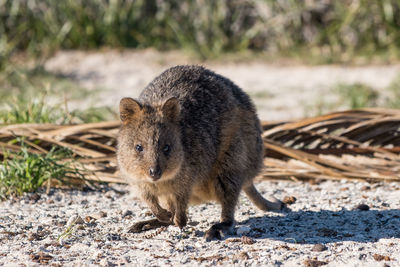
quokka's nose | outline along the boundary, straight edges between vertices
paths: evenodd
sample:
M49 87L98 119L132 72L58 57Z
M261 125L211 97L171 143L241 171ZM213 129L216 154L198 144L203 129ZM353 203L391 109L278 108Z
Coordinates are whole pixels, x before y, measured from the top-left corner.
M160 178L162 173L161 168L158 166L154 167L153 169L153 167L149 169L149 175L154 179L152 180L156 180Z

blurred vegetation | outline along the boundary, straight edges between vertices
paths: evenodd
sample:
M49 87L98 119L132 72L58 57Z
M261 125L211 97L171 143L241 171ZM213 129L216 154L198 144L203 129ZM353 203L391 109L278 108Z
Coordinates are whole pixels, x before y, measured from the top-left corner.
M398 59L400 46L400 2L396 0L345 0L341 1L329 0L309 0L305 1L287 0L181 0L67 0L63 1L41 0L0 0L0 65L4 66L10 56L19 51L25 51L34 56L47 56L59 49L87 49L103 47L122 47L137 48L154 47L158 49L186 49L192 51L205 58L211 58L226 52L256 51L302 57L307 60L314 59L319 63L351 61L356 56L372 57L377 55L384 60Z
M89 106L83 109L77 109L69 110L68 105L70 101L79 101L77 100L88 98L89 94L91 99L95 99L96 91L92 90L90 91L78 85L70 79L47 72L42 67L38 66L32 69L28 69L20 67L8 66L0 73L0 97L2 100L0 104L0 124L29 123L51 123L66 124L75 123L96 122L111 119L116 116L110 107L95 107Z
M360 83L353 84L340 84L336 87L337 92L340 96L341 103L345 103L349 108L354 109L368 107L372 107L377 105L377 100L379 95L377 91L370 87L364 84Z
M24 123L46 123L67 124L86 123L104 121L108 119L112 116L112 110L108 107L102 107L98 108L92 107L82 110L73 110L72 112L68 112L63 104L50 104L46 102L46 95L41 95L40 99L38 98L33 98L29 100L25 98L19 97L14 98L12 102L7 104L0 112L0 124L2 125Z
M313 116L320 115L339 110L374 107L391 108L400 108L400 77L391 82L391 84L387 87L379 90L362 83L346 84L340 83L331 88L331 91L335 97L329 99L323 96L319 96L311 105L306 106L304 111L306 116Z
M399 77L393 81L392 82L388 87L387 89L389 92L389 96L388 96L386 101L389 107L392 108L396 108L400 109L400 77Z

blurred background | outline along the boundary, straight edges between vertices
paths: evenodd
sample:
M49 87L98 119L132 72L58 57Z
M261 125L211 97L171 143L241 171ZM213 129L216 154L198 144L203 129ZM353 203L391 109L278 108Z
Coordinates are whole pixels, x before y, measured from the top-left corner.
M365 107L375 107L400 108L400 0L303 0L216 0L67 0L63 1L41 0L0 0L0 123L7 124L30 122L77 123L116 119L119 99L124 96L137 97L146 84L166 68L178 64L202 64L231 79L246 91L256 103L260 117L264 120L286 120L317 115L331 111Z

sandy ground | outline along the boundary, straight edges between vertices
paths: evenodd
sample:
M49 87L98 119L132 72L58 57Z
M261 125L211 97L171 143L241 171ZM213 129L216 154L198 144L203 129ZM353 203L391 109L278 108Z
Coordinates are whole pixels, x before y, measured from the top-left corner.
M322 101L330 102L335 96L332 92L332 88L339 83L347 83L351 84L361 82L381 91L393 81L400 73L400 65L352 67L340 66L299 66L295 65L266 63L259 60L244 63L224 62L195 62L211 69L229 78L251 95L256 104L260 118L264 120L284 120L304 117L310 108ZM91 53L76 51L60 52L47 62L45 66L48 71L62 74L75 80L84 87L103 89L97 102L106 105L117 108L120 99L125 96L137 97L145 86L157 75L167 68L179 64L193 64L193 60L178 53L160 53L153 50L135 51L111 51L89 52ZM83 104L90 103L91 99L84 99Z
M204 233L219 216L220 207L212 203L189 207L189 225L182 232L174 225L160 231L154 230L137 234L126 233L129 226L137 221L151 218L148 209L127 192L127 186L117 186L96 191L73 191L52 190L50 194L26 194L23 198L15 199L0 203L0 265L9 266L25 265L30 266L41 264L55 266L179 266L183 265L200 266L222 265L249 266L317 266L324 263L328 266L400 266L400 203L398 183L384 183L370 184L362 182L328 181L315 184L285 181L264 181L256 185L264 195L274 195L282 200L286 196L296 197L295 203L288 206L291 210L283 213L263 212L257 209L242 195L236 213L237 223L232 234L221 241L205 242ZM77 216L81 218L71 228L71 234L59 238Z

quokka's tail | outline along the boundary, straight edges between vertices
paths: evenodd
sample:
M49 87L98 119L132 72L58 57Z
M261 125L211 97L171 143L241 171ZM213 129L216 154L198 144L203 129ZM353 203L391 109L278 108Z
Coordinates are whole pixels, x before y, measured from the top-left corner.
M248 184L246 184L243 188L243 190L249 199L260 209L264 211L279 211L283 209L284 205L281 201L272 196L269 198L273 201L270 201L264 198L257 190L252 182Z

